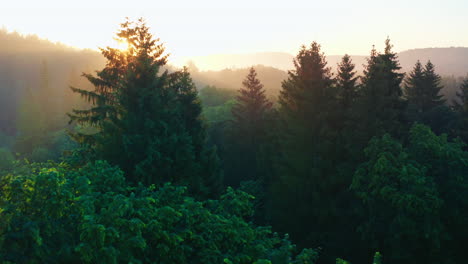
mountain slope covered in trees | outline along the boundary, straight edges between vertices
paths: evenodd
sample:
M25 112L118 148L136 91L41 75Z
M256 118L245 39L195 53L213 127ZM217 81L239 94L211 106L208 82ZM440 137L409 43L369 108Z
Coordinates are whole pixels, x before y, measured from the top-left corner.
M345 55L333 66L316 41L302 46L287 72L263 66L217 72L200 72L193 64L181 69L170 67L164 45L152 35L144 20L122 22L116 35L117 39L128 44L128 49L102 48L102 58L86 60L89 51L78 51L30 37L4 34L5 42L24 41L40 46L41 53L32 51L30 67L26 46L8 47L3 55L7 66L13 65L10 75L2 73L1 92L8 104L1 125L0 144L0 263L147 263L314 264L384 263L417 264L464 263L466 256L468 208L468 78L453 81L451 98L444 94L444 81L435 62L414 60L409 70L404 70L389 38L385 39L383 50L372 49L366 58L361 73L352 56ZM79 67L96 64L97 70L88 69L79 82L73 68L75 61ZM31 74L21 75L22 68Z

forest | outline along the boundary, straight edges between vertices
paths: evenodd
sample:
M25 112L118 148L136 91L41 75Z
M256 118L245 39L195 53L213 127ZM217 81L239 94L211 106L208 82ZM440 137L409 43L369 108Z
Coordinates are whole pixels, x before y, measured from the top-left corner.
M336 65L330 65L318 42L303 45L293 59L293 67L287 72L263 65L218 71L201 71L192 63L180 69L169 64L165 47L143 19L122 22L114 38L128 45L126 49L103 47L100 55L89 50L74 50L36 38L0 31L0 42L12 44L0 52L0 263L154 263L297 264L330 263L408 264L465 263L468 238L468 76L440 76L434 62L415 59L412 70L403 72L392 42L387 37L383 51L372 48L362 67L356 65L351 56L345 54Z

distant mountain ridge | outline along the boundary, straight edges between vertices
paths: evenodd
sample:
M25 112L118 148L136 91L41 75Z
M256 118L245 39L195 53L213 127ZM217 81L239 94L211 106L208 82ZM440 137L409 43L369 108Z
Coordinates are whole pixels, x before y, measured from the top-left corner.
M398 54L399 59L403 72L410 72L417 60L420 60L423 64L430 60L435 64L437 72L441 75L465 76L468 72L468 47L451 47L447 48L428 48L414 49L403 51ZM219 54L204 56L195 56L186 59L194 62L193 63L198 67L205 70L217 71L222 70L227 68L231 69L244 68L254 65L262 65L276 68L285 71L293 69L293 63L294 55L283 52L258 52L260 53L240 54ZM356 65L356 69L361 72L368 56L364 55L351 55L353 61ZM334 69L341 59L342 55L326 55L328 65Z
M78 95L70 93L69 85L92 90L92 85L84 78L80 77L82 72L91 73L105 65L105 60L99 52L91 50L80 50L61 44L41 39L36 36L24 36L17 33L9 33L4 30L0 30L0 132L14 133L18 107L24 93L28 88L34 93L38 90L40 82L40 72L42 63L46 61L49 74L49 85L55 92L55 96L67 107L72 109L73 105L69 105L70 97L78 97ZM287 78L287 70L293 69L293 55L282 52L262 52L264 53L214 55L199 57L193 57L194 64L188 65L194 81L200 90L207 85L214 85L221 88L238 90L241 86L242 82L248 72L248 67L255 66L258 73L258 77L264 85L270 98L277 97L281 88L281 82ZM468 48L438 48L416 49L400 52L399 59L404 72L409 72L418 59L424 63L429 59L435 64L437 73L443 76L465 77L468 72ZM445 93L452 97L456 93L458 78L453 78L443 83L447 87L449 83L451 88ZM367 56L352 56L354 62L358 71L362 71ZM342 56L332 55L327 57L328 65L335 68ZM214 70L198 70L197 67L203 69L209 64L220 67ZM173 66L167 66L167 70L174 70ZM76 98L79 102L83 100Z

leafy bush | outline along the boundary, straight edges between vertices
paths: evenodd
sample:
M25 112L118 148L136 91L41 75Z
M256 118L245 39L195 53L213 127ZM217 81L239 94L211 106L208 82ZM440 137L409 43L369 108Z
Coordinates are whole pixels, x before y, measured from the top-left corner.
M186 188L166 184L160 188L143 186L131 187L126 183L122 171L100 160L78 169L72 169L66 164L26 164L13 168L12 172L0 177L0 262L26 263L305 263L313 263L318 254L312 250L305 250L295 258L291 257L295 247L286 238L281 238L268 227L257 227L248 221L253 212L250 203L253 197L246 193L229 188L219 200L197 201L186 195Z
M416 255L427 263L458 263L457 259L463 259L461 245L467 244L454 241L467 241L468 228L466 226L468 215L462 208L467 208L466 194L468 193L468 152L463 150L465 144L457 140L449 141L445 135L436 136L429 127L420 124L416 124L411 127L408 141L405 145L388 135L373 138L365 150L368 161L361 164L355 173L351 188L362 202L367 212L366 220L358 228L364 239L370 242L375 250L381 250L387 256L390 263L411 263ZM443 257L442 252L449 252L450 259Z

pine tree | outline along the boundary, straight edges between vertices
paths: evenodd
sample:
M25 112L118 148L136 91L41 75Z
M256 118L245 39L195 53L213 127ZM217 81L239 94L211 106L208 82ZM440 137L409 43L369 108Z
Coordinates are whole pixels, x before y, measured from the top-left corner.
M459 90L456 94L456 100L453 100L454 109L461 113L468 113L468 78L465 78L460 86Z
M336 90L333 85L332 75L319 45L315 42L308 48L302 47L294 61L295 70L289 72L289 78L283 82L279 100L281 121L281 147L282 157L271 190L273 225L279 230L286 231L297 238L298 243L330 243L333 237L337 234L336 223L339 219L335 213L336 201L341 198L335 195L341 188L341 180L337 179L337 161L340 149L336 140L338 136L336 124L337 109ZM336 244L332 246L340 247Z
M415 122L423 123L430 126L437 133L447 132L450 128L452 121L452 111L445 105L445 101L440 93L442 86L440 85L441 77L435 73L434 66L429 60L423 69L422 64L418 61L409 76L405 81L405 96L407 100L406 118L410 123Z
M435 66L429 60L425 66L423 73L424 79L424 83L425 91L427 91L426 96L423 96L424 99L423 110L426 111L442 105L445 103L445 99L443 99L443 95L440 94L443 87L440 83L441 83L441 76L435 73Z
M214 195L218 190L208 187L217 185L220 180L220 174L211 149L205 148L205 128L201 118L201 106L193 83L187 70L170 73L160 71L167 61L163 45L159 43L159 39L154 39L144 21L140 19L136 23L128 21L122 24L117 36L117 40L128 43L128 50L121 50L108 47L100 50L107 60L106 67L95 75L83 74L95 87L94 92L72 87L73 91L78 93L92 104L92 108L85 110L75 110L69 115L71 119L85 126L95 126L98 132L93 134L79 133L71 134L77 141L88 147L99 158L120 166L128 174L128 178L134 182L142 182L147 184L169 182L177 184L188 185L193 192L200 195Z
M388 38L385 42L385 48L384 53L380 54L373 48L367 65L364 71L363 82L358 105L358 110L355 117L355 123L358 124L357 131L361 147L365 146L370 138L377 135L382 135L387 132L393 135L398 135L403 131L402 127L404 104L402 97L402 90L400 86L404 75L398 71L401 69L398 62L396 53L392 52L392 46Z
M421 62L417 61L412 72L410 72L409 76L405 81L405 96L408 101L408 104L413 106L417 112L421 113L430 111L432 109L445 103L445 101L440 93L442 86L440 86L441 78L437 73L436 75L434 66L429 60L423 69Z
M250 180L263 180L263 174L260 170L259 166L261 150L265 142L268 123L268 116L272 107L272 103L265 97L265 89L258 78L255 69L251 67L248 74L242 83L243 87L239 89L236 103L231 110L233 118L230 128L231 132L229 136L231 144L227 147L226 167L227 165L226 176L227 183L234 186L239 185L241 181Z
M424 83L423 78L424 80L423 71L423 67L419 60L418 60L415 65L413 69L409 74L408 78L404 81L405 85L404 86L405 96L408 101L413 102L417 105L419 99L420 101L424 90ZM422 106L418 107L421 108Z
M337 85L338 89L338 97L341 102L342 106L344 107L344 111L349 108L357 96L357 87L356 83L358 79L357 75L356 77L355 65L353 64L350 56L346 54L343 57L341 61L338 65L338 72L336 80Z
M457 127L455 132L457 136L459 136L464 142L468 142L468 85L468 78L465 78L460 87L458 92L456 92L456 98L453 102L453 108L458 114L457 123Z
M237 96L237 104L233 107L232 112L234 118L234 122L238 128L247 130L252 134L258 134L262 127L262 122L264 121L266 113L271 109L272 103L266 98L263 86L257 78L257 73L253 67L249 69L249 73L246 78L242 83L243 87L239 91L239 96ZM252 136L250 139L255 140ZM254 144L254 141L250 142Z

